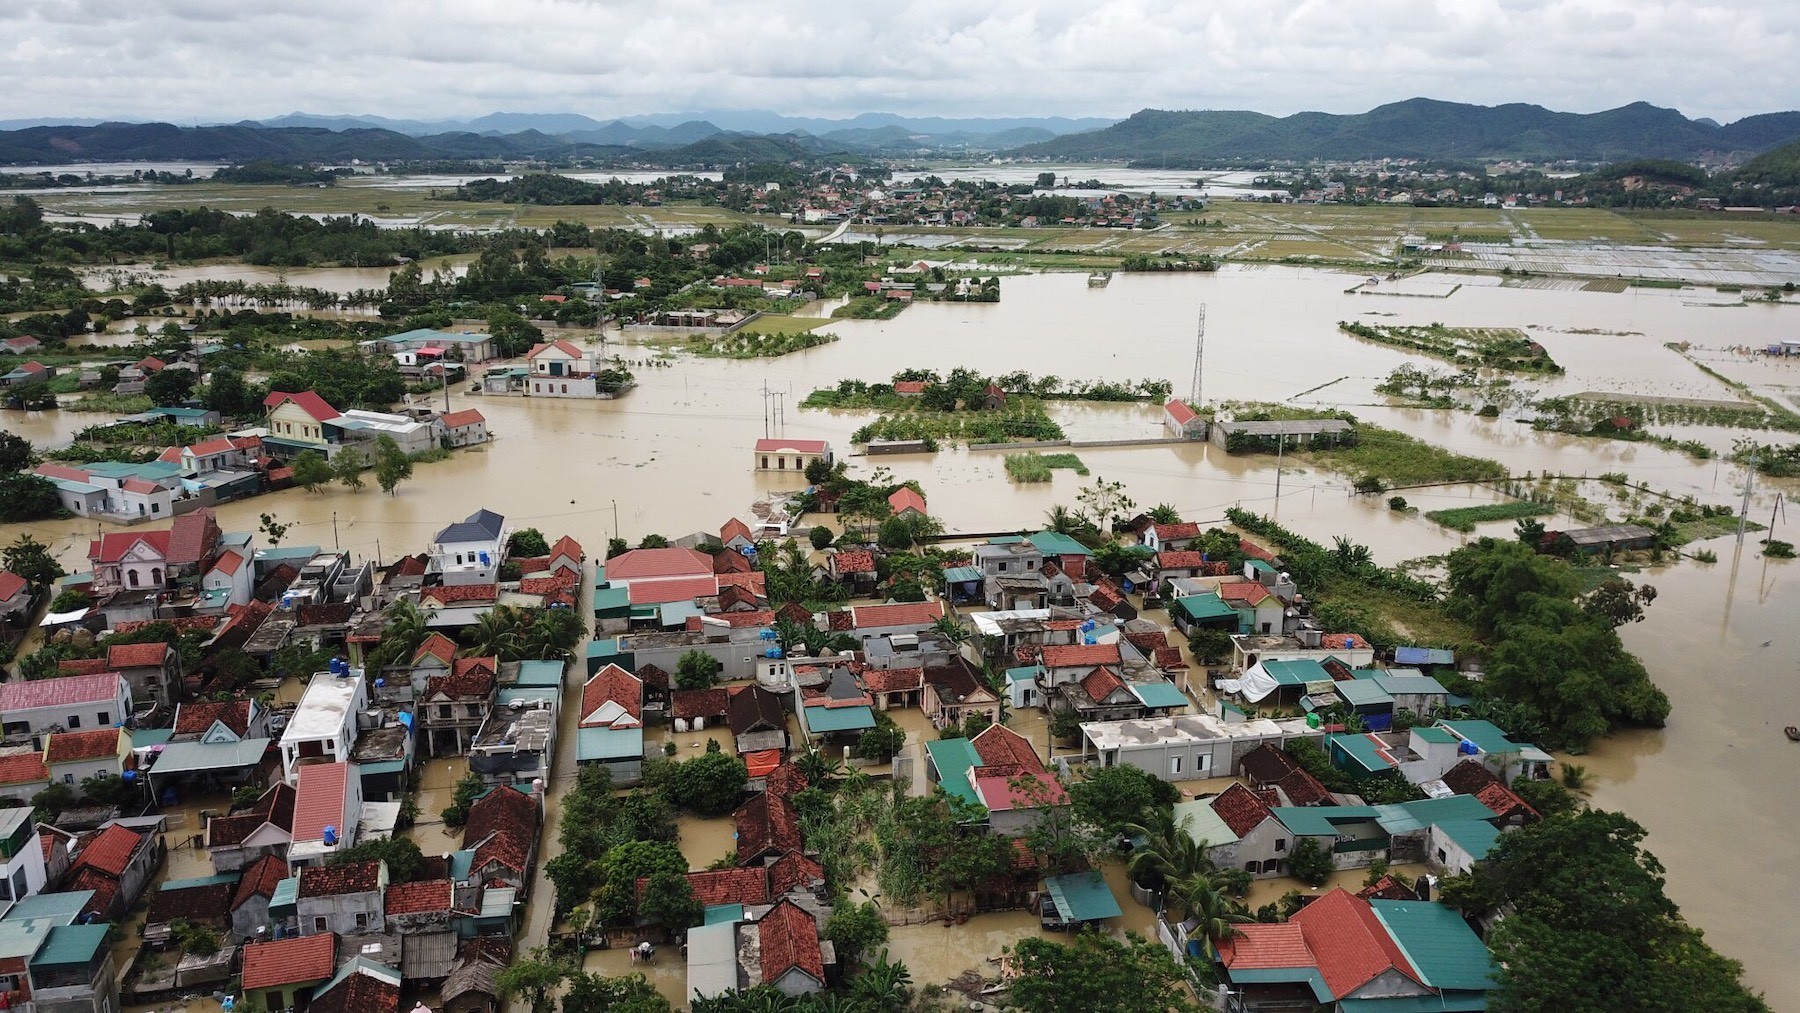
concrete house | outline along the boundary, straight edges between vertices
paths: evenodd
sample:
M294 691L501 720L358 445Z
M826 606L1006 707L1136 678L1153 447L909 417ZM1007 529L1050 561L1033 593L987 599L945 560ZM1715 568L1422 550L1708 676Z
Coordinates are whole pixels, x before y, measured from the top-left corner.
M164 590L172 580L169 563L170 530L136 532L113 532L91 541L88 556L94 579L93 592L97 598L122 590Z
M445 437L453 448L458 448L486 443L490 438L485 418L477 409L467 409L444 414L440 420L444 430Z
M1083 761L1109 766L1127 763L1163 780L1175 782L1223 776L1236 769L1240 759L1265 741L1283 746L1297 738L1322 739L1325 734L1300 720L1279 721L1260 719L1229 721L1210 714L1179 714L1174 716L1082 724Z
M244 870L270 857L280 860L286 876L288 853L292 839L296 793L294 788L282 782L266 790L254 805L245 810L206 819L204 844L215 871L222 874Z
M181 690L181 667L180 656L173 646L164 642L115 645L107 649L106 670L120 673L130 686L134 702L141 704L155 703L158 707L169 705Z
M275 456L290 459L309 448L329 456L331 450L326 431L326 424L338 418L340 413L312 391L294 392L272 392L265 398L266 426L270 434L264 441Z
M332 934L357 935L382 932L385 927L384 898L388 883L386 863L377 860L332 866L310 866L300 870L296 904L299 930L304 935Z
M504 517L492 511L483 509L475 512L464 519L441 530L433 537L427 574L428 580L434 575L446 586L491 584L495 582L502 562L508 533Z
M329 855L355 845L362 812L362 779L348 762L310 763L300 768L294 801L294 812L288 856L290 867L295 869L321 865Z
M527 392L534 396L575 397L593 398L599 394L594 376L602 368L595 353L584 349L565 339L535 345L527 354L530 376Z
M463 849L474 852L470 874L472 878L513 888L522 899L527 892L535 866L542 820L542 802L538 795L514 786L502 785L490 789L471 805L463 836Z
M103 672L91 675L71 676L31 681L13 680L0 685L0 726L6 735L31 735L35 747L41 747L43 733L108 727L125 720L131 713L133 695L125 679L116 673Z
M754 446L755 471L804 472L808 465L821 460L830 465L833 461L833 454L827 441L781 438L766 438L757 440Z
M1171 436L1183 439L1192 440L1204 439L1207 431L1207 422L1194 411L1185 401L1174 399L1164 405L1164 426Z
M1211 808L1221 822L1236 839L1234 849L1236 866L1258 878L1268 878L1286 874L1287 862L1294 836L1274 815L1273 810L1254 793L1241 785L1234 784L1210 802Z
M30 808L24 807L0 808L0 919L19 902L44 890L49 877L46 861L46 848L40 845L38 830Z
M756 921L756 933L760 946L760 981L791 997L822 991L825 987L825 969L818 923L814 916L790 900L783 899Z
M78 893L33 898L0 921L0 935L8 941L0 946L5 957L0 976L10 974L16 986L8 991L13 1007L45 1013L112 1013L119 1008L118 973L108 941L109 926L102 924L71 924L67 903L38 903L54 897L80 897Z
M634 784L641 779L644 757L642 680L615 664L606 664L583 685L581 697L582 714L578 723L578 762L604 764L618 784Z
M424 742L428 755L435 757L461 755L485 721L493 704L498 668L498 657L453 659L450 673L429 677L416 712L420 736Z
M260 1003L267 1009L304 1009L318 989L331 979L337 966L336 959L337 938L329 932L247 944L243 951L241 981L246 999Z
M188 701L177 705L171 741L234 742L267 737L267 713L253 698L224 701Z
M458 950L456 899L457 885L452 879L444 878L388 885L384 901L387 931L401 938L401 972L406 979L423 981L440 980L448 976L455 964Z
M944 728L961 724L973 713L985 714L990 725L998 725L1001 708L1000 698L983 680L978 670L960 655L954 655L945 663L925 666L921 674L923 686L921 706L936 728Z
M271 905L277 891L290 876L285 859L271 855L265 855L243 869L243 873L232 893L229 910L230 926L233 938L240 940L271 939L278 934L287 935L298 928L290 918L275 918L271 911Z
M1167 524L1153 524L1143 532L1142 544L1155 552L1191 550L1202 534L1200 526L1193 522L1178 522Z
M306 763L335 763L349 759L358 735L358 718L369 706L366 686L360 670L351 670L350 674L316 673L309 682L300 702L285 728L280 742L284 775L290 784L297 784L299 770Z
M50 784L50 774L39 751L27 751L8 755L0 755L0 798L13 799L24 805L28 805L31 799Z
M161 836L149 827L139 831L114 820L95 832L84 835L62 889L92 891L93 895L82 910L103 921L118 921L140 898L161 864L164 852Z
M47 738L44 749L44 759L51 781L69 786L80 792L82 782L90 778L120 777L131 754L130 737L119 727L106 727L80 731L51 733Z
M0 569L0 620L23 615L30 608L33 597L29 583L19 576L7 570Z

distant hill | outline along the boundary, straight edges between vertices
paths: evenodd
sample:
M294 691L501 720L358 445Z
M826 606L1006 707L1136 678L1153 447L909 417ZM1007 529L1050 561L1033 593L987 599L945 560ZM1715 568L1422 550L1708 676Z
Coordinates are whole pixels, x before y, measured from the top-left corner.
M1352 115L1305 112L1279 118L1255 112L1144 110L1108 128L1064 136L1015 149L1020 156L1066 159L1122 159L1187 167L1228 160L1349 160L1383 158L1572 160L1605 162L1647 158L1690 159L1709 153L1749 152L1800 136L1800 112L1764 114L1721 127L1641 102L1593 114L1562 113L1527 104L1480 106L1416 98Z

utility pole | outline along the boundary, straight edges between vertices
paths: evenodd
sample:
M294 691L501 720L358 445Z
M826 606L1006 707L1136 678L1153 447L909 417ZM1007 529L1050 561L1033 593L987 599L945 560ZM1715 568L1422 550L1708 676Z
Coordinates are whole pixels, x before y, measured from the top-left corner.
M1273 510L1273 516L1278 517L1279 513L1279 501L1281 485L1284 445L1285 447L1285 434L1278 431L1278 463L1275 490L1275 500Z
M1190 401L1196 408L1201 404L1202 394L1202 372L1204 341L1206 326L1207 307L1204 303L1199 306L1197 333L1190 396Z
M620 538L620 533L616 498L612 500L613 522L613 538Z
M1742 547L1746 531L1747 521L1747 513L1751 496L1757 467L1760 462L1760 456L1754 451L1745 459L1746 469L1746 477L1742 503L1739 513L1739 522L1736 541L1738 548Z
M339 541L337 522L337 512L333 510L332 517L334 544L334 550L341 550L341 545Z

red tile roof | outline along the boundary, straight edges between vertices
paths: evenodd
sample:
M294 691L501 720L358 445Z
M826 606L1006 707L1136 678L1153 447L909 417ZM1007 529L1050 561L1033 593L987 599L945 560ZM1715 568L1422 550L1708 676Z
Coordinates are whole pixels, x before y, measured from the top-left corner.
M720 589L727 587L738 587L749 591L760 598L766 597L766 575L758 570L748 572L734 572L715 574ZM735 553L721 553L721 555L738 555Z
M1296 769L1278 780L1276 784L1287 797L1292 806L1309 806L1326 804L1332 801L1330 793L1326 787L1308 772L1303 769Z
M336 936L332 932L245 945L243 956L241 984L247 991L293 984L325 981L332 977L335 970Z
M178 918L201 923L213 922L222 925L228 921L234 888L231 883L210 883L176 889L160 888L151 895L146 920L148 925L167 924Z
M71 676L29 681L15 680L0 685L0 711L9 712L112 700L119 691L120 676L110 671L93 675ZM126 715L120 714L115 717L122 720Z
M1221 961L1231 970L1260 970L1311 967L1316 966L1315 958L1307 946L1301 925L1291 923L1253 923L1236 926L1237 934L1232 937L1220 940L1217 944Z
M672 579L634 580L628 586L628 597L630 604L665 604L692 600L718 594L718 579L709 573L704 576L698 576ZM612 574L609 568L609 580Z
M865 669L858 674L865 690L871 693L887 693L911 691L921 689L923 681L923 668L904 668L900 669Z
M1478 760L1466 759L1451 767L1443 776L1442 781L1456 793L1477 795L1485 788L1491 785L1503 784L1501 778Z
M144 836L116 822L85 841L74 863L74 869L91 868L115 877L123 876L133 857L146 840Z
M271 898L276 887L290 875L285 862L278 856L270 854L263 856L244 870L230 904L230 909L235 911L255 897Z
M400 999L400 986L361 969L352 972L327 991L311 997L308 1007L309 1013L397 1013Z
M443 415L441 419L443 425L448 429L454 429L485 422L484 416L477 409L466 409Z
M854 613L849 609L839 609L825 613L828 625L828 629L832 632L844 632L853 631L856 627Z
M292 402L315 420L322 422L339 417L340 413L313 391L303 391L298 393L272 392L265 397L264 404L266 410L273 410L286 402Z
M790 440L782 438L758 439L753 447L756 452L772 452L791 451L799 453L824 454L827 449L827 442L822 440Z
M1154 662L1158 668L1164 670L1185 669L1190 667L1178 647L1162 647L1154 649Z
M193 734L203 734L216 722L221 722L241 739L248 731L252 705L251 700L232 700L223 702L193 701L181 703L177 707L174 733L178 735Z
M325 826L334 826L343 840L353 828L344 827L349 766L346 762L308 764L299 768L291 837L297 842L322 840Z
M738 552L719 552L713 556L712 569L715 574L721 576L743 574L753 572L753 566L748 559Z
M114 727L80 731L52 733L48 738L45 747L45 762L51 764L114 757L119 755L118 747L121 729Z
M1197 538L1201 532L1198 523L1192 522L1178 522L1171 524L1157 524L1152 526L1158 541L1183 540Z
M708 907L727 904L760 905L768 903L770 898L769 877L766 868L758 866L686 873L686 878L697 901ZM636 882L637 895L641 898L648 882L648 877L641 877Z
M601 707L609 702L618 704L631 719L625 723L610 722L603 726L634 727L642 724L643 681L615 664L609 664L597 671L583 686L580 720L580 727L589 727L588 721ZM597 720L594 726L602 726Z
M1115 642L1106 644L1054 645L1042 648L1041 663L1047 668L1076 667L1094 667L1119 664L1121 659L1119 648Z
M607 560L605 565L608 579L632 581L646 578L696 576L713 573L713 560L707 554L691 549L672 547L653 549L633 549Z
M0 569L0 601L9 601L28 587L28 582L23 578L9 570Z
M1540 818L1540 814L1519 796L1504 784L1494 783L1484 787L1475 793L1476 797L1499 817L1503 819L1510 819L1516 816L1524 818L1525 822L1534 822Z
M860 629L900 626L927 626L946 615L946 609L942 601L930 601L918 603L894 603L852 607L850 611L854 620L854 627Z
M48 780L48 770L40 753L34 752L0 755L0 785L22 785Z
M749 527L740 519L733 517L722 526L719 532L721 543L728 545L736 538L741 538L752 542L756 541Z
M1177 569L1201 569L1207 561L1203 552L1188 550L1171 550L1158 552L1156 559L1159 568L1164 570Z
M841 574L876 573L876 566L873 554L866 550L847 549L838 551L835 557L836 571Z
M382 863L377 859L336 865L304 867L300 870L298 896L302 898L322 897L375 891L380 888Z
M440 693L454 699L486 697L492 693L497 675L498 657L462 658L453 660L449 674L430 677L427 681L426 694L428 699Z
M767 854L801 850L803 846L797 812L785 797L765 792L754 796L735 811L733 817L737 832L737 852L740 864L755 863Z
M577 561L584 559L585 553L579 542L566 535L559 538L550 548L549 556L552 560L560 556L565 556Z
M1242 784L1233 784L1212 801L1212 807L1221 820L1241 839L1273 815L1268 805Z
M178 565L197 565L216 545L220 537L220 531L212 511L207 508L201 508L189 513L177 516L172 522L167 555L168 562Z
M416 666L427 655L437 658L448 665L455 659L457 648L454 642L444 634L432 632L421 644L412 656L412 663Z
M452 907L454 884L450 879L440 879L403 883L389 886L385 892L384 909L386 915L447 911Z
M528 857L528 844L517 835L509 831L503 830L495 832L476 846L472 866L477 875L497 866L502 869L523 876Z
M1390 875L1384 874L1377 882L1358 891L1356 897L1366 900L1381 899L1387 900L1414 901L1418 899L1417 894Z
M90 541L89 560L95 563L117 563L133 548L140 543L144 544L158 556L166 560L168 556L170 535L168 529L155 531L106 533L100 539Z
M66 660L58 663L58 671L62 677L77 675L90 675L107 672L108 668L107 659L102 658L96 659L86 659Z
M132 477L124 480L121 484L122 491L140 494L154 494L160 487L157 483L138 477Z
M1337 996L1347 995L1381 974L1394 970L1416 980L1418 976L1389 933L1375 916L1369 903L1339 887L1322 896L1293 916L1289 923L1299 923L1328 988Z
M1221 584L1217 588L1219 597L1226 602L1242 602L1251 606L1257 605L1271 597L1272 593L1260 582L1252 581L1241 581Z
M779 896L797 888L810 889L813 885L825 881L825 872L821 864L800 852L789 852L768 867L769 890L772 896Z
M207 847L234 846L240 844L264 824L272 824L287 832L292 829L296 796L295 790L283 781L264 793L253 807L244 812L209 819L205 827Z
M758 923L758 935L761 951L762 975L764 982L772 982L797 967L820 983L824 984L824 967L816 919L791 901L784 900L771 909Z
M1165 411L1178 426L1185 426L1198 417L1192 408L1184 401L1177 399L1168 401L1165 407Z
M210 572L219 572L229 576L235 574L244 562L244 558L232 549L220 553Z
M702 690L676 690L671 693L671 716L675 718L691 719L695 717L723 718L729 707L729 693L723 686Z
M1012 767L974 768L970 773L973 786L984 803L990 810L1003 811L1061 805L1069 801L1066 791L1053 775L1042 771L1022 771ZM1038 787L1029 787L1035 781Z
M582 358L584 354L580 348L566 339L557 339L551 342L535 344L527 353L527 358L532 359L549 350L554 349L562 352L572 358Z
M159 641L148 643L117 645L108 648L107 659L108 668L115 671L134 668L163 667L170 648L166 643Z
M894 513L898 514L910 508L922 514L927 512L926 501L922 495L908 486L903 486L888 496L888 504Z
M1021 734L1001 725L990 725L975 736L970 743L981 759L983 766L1016 765L1035 771L1042 771L1046 769L1031 743Z
M504 832L519 835L525 842L534 841L538 835L540 818L537 801L529 793L510 786L499 786L489 791L471 804L464 828L463 843L465 848L476 845L493 834ZM522 864L524 858L522 851L518 860Z
M442 605L460 604L471 602L489 602L498 600L498 584L469 584L467 585L446 585L430 587L421 591L421 601L435 601Z
M1247 539L1240 537L1239 551L1248 558L1258 559L1272 563L1276 560L1275 554L1269 550Z
M1080 681L1080 685L1091 701L1097 704L1103 702L1116 691L1124 688L1124 681L1107 667L1100 667L1091 672Z

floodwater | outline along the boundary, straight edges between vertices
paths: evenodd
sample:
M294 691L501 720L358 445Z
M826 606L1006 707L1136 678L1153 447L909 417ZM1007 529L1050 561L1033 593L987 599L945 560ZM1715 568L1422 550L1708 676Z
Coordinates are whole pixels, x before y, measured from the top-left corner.
M1692 341L1701 360L1770 397L1792 396L1796 366L1727 352L1789 334L1799 318L1789 304L1725 309L1700 304L1711 292L1635 289L1621 294L1467 285L1446 299L1388 298L1346 292L1361 276L1275 267L1181 276L1118 275L1107 289L1088 289L1081 274L1008 277L1002 304L916 305L892 321L833 321L841 341L766 362L678 358L673 368L641 369L638 388L616 402L532 400L452 393L452 408L480 407L496 442L417 469L397 493L295 490L220 507L226 529L254 530L265 511L293 525L283 544L336 545L362 558L417 551L439 527L481 506L502 512L513 525L573 536L596 552L606 538L712 531L772 492L799 490L799 477L752 472L751 445L768 430L830 441L841 455L870 413L800 411L806 391L849 377L880 381L911 365L1115 380L1166 378L1185 394L1193 365L1197 306L1207 304L1204 398L1346 405L1359 416L1453 449L1500 460L1516 473L1590 475L1619 470L1663 490L1737 506L1742 470L1648 445L1537 433L1516 422L1378 405L1371 387L1401 362L1433 363L1338 333L1339 319L1528 328L1569 374L1523 384L1552 392L1604 391L1725 400L1738 396L1663 344ZM1783 725L1800 721L1789 685L1800 654L1776 628L1798 605L1793 563L1764 564L1750 551L1732 584L1727 539L1718 565L1689 564L1644 575L1663 592L1646 621L1623 632L1676 704L1670 728L1603 741L1589 759L1596 803L1624 809L1650 829L1648 845L1669 868L1670 894L1778 1007L1800 1007L1800 984L1787 969L1800 932L1770 897L1793 897L1800 852L1793 792L1782 789ZM1263 457L1233 458L1203 444L1076 450L1095 477L1120 480L1141 507L1167 501L1193 520L1214 521L1232 504L1277 514L1282 522L1317 540L1346 533L1387 564L1446 551L1466 539L1415 516L1391 513L1381 497L1351 497L1345 477ZM978 533L1034 526L1093 479L1058 470L1052 483L1019 487L1005 477L1001 454L953 449L938 454L851 459L853 473L916 478L948 531ZM1059 403L1050 409L1075 440L1161 436L1161 413L1155 406ZM67 521L5 526L0 541L30 530L77 570L95 524ZM3 425L40 443L58 442L97 416L5 413ZM1489 493L1454 487L1405 491L1408 501L1424 509L1488 501ZM683 827L696 866L726 850L716 831ZM1753 507L1759 520L1800 483L1759 481ZM531 904L523 946L547 937L547 904ZM684 756L716 736L729 748L725 729L675 736ZM573 772L573 748L561 748L551 793L563 791ZM766 422L764 388L782 396L778 420ZM925 928L912 928L918 960L931 963ZM612 343L627 360L650 358L650 347ZM543 860L554 856L556 812L552 805ZM1025 713L1015 718L1036 743L1045 737ZM239 277L274 280L258 268L234 268ZM574 742L572 709L559 742ZM379 271L346 287L384 283Z
M214 263L152 269L145 266L129 266L86 269L83 273L89 285L108 285L116 277L138 282L155 281L170 290L191 282L212 281L242 281L248 284L285 284L298 288L315 288L340 294L386 288L394 267L350 268L275 267L228 263ZM474 254L454 254L418 261L426 280L438 270L453 277L462 275L475 258Z

